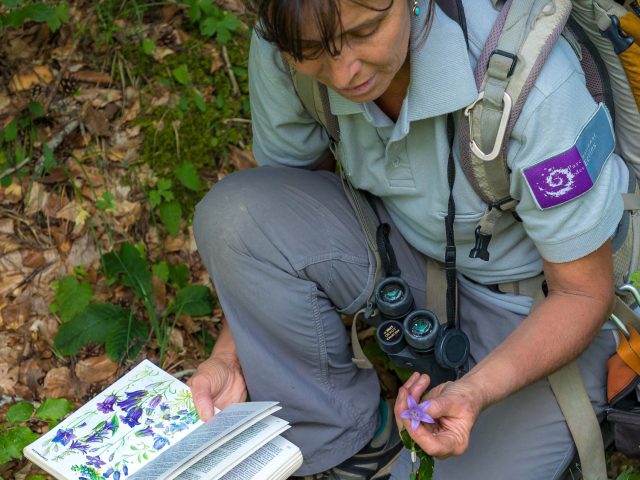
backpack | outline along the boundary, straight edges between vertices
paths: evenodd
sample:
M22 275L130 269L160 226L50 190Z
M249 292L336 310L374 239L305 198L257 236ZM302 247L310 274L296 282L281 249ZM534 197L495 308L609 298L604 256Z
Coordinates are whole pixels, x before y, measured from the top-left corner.
M490 254L490 242L496 223L503 214L514 214L517 201L510 197L510 173L506 158L507 141L539 72L552 48L561 35L569 42L581 62L589 91L597 102L605 104L612 115L618 153L630 168L630 192L623 195L625 212L613 242L614 272L617 300L612 319L620 330L618 351L609 361L608 395L611 407L608 416L617 448L627 455L640 457L640 413L632 413L639 405L636 389L640 381L640 319L631 307L640 307L640 293L631 282L631 275L640 267L640 189L636 188L636 179L640 177L640 6L636 0L627 0L625 5L610 0L491 0L500 12L477 63L475 74L479 95L476 101L466 108L458 132L463 172L487 207L476 229L476 244L469 256L488 261ZM581 462L581 469L585 479L607 479L602 435L576 364L572 362L548 378L575 441ZM331 112L326 86L290 70L295 90L306 109L325 129L335 144L340 140L338 120ZM467 35L462 0L436 0L438 7L461 26L466 39ZM344 179L347 194L366 232L371 229L360 213L363 202L348 180ZM540 282L530 296L540 297Z

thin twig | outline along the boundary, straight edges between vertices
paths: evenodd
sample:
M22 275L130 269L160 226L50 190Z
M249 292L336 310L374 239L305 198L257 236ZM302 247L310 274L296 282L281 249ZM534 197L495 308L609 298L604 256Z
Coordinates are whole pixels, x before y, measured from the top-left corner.
M77 128L79 124L79 120L74 120L69 123L48 142L46 144L49 149L53 151L60 145L65 138ZM27 157L17 165L6 170L0 174L0 180L16 172L26 165L31 161L31 157ZM42 170L41 169L45 159L44 154L40 156L35 166L36 171Z
M222 45L222 56L224 60L226 70L232 84L232 92L234 96L238 96L240 93L240 89L237 82L235 75L233 72L231 63L229 59L228 54L226 46Z
M191 369L187 369L173 373L172 375L176 378L180 379L183 377L187 376L192 375L196 372L196 368L189 368Z
M225 124L234 123L247 124L251 124L251 120L243 118L228 118L230 119L226 119L222 122Z

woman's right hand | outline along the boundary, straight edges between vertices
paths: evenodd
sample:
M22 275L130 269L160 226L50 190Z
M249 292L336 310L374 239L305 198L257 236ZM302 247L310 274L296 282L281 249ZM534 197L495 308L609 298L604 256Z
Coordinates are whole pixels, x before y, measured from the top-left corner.
M211 357L198 366L196 373L190 378L188 382L198 414L203 421L209 420L214 414L214 404L218 409L223 409L232 403L243 402L247 397L246 385L237 356L232 353L215 353Z

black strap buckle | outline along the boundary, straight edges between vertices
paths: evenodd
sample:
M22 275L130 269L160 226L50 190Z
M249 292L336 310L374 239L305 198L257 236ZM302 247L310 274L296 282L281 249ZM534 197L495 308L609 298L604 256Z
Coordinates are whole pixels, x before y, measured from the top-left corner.
M445 247L445 269L448 270L452 268L455 269L456 267L456 247L450 245Z
M502 211L502 206L507 203L513 200L513 198L509 195L495 202L488 205L490 210L494 208L498 209L498 210Z
M518 60L517 55L502 50L496 49L490 54L489 61L493 55L500 55L505 57L511 59L512 62L506 77L510 77L513 73Z

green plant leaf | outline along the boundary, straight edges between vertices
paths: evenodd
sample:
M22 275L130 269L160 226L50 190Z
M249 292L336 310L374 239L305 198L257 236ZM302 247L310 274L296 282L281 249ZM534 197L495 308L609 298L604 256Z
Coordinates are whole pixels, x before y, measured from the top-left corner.
M102 191L102 198L95 201L95 203L97 208L102 211L115 210L114 198L115 200L114 194L108 191Z
M181 288L187 285L189 281L189 270L187 265L183 263L180 263L175 265L169 263L169 270L170 274L169 278L170 282L177 286Z
M153 275L154 275L160 279L165 283L169 281L170 272L169 265L166 261L162 261L152 266L152 271Z
M40 419L50 421L58 421L65 417L69 413L75 410L76 407L66 399L62 398L53 398L51 399L46 399L35 412L35 416Z
M86 282L79 282L72 274L55 283L55 300L51 307L52 312L57 313L63 322L67 322L71 320L88 306L93 296L93 291L90 283Z
M178 292L174 301L168 308L170 312L179 312L194 316L200 316L209 315L213 312L214 301L209 288L203 285L191 285L183 288Z
M44 158L43 166L45 171L49 171L57 166L57 162L53 151L48 145L44 144L42 148L43 148L43 152Z
M40 437L37 434L33 432L27 427L20 426L8 429L0 434L0 464L5 463L13 459L22 460L22 449Z
M182 213L182 206L176 201L162 203L159 208L160 218L170 235L174 236L178 235Z
M179 83L183 85L190 85L190 79L187 67L184 63L172 70L172 74Z
M30 475L28 478L27 476L27 480L47 480L45 476L37 474L35 475Z
M191 91L194 101L195 104L199 111L204 113L207 109L206 104L202 97L198 92L193 89Z
M16 139L17 137L18 130L17 126L17 122L15 119L5 128L4 133L4 139L7 141L12 141Z
M18 402L11 406L7 412L7 422L14 424L21 423L25 422L30 419L34 411L34 406L29 402L22 401L24 402Z
M615 479L618 480L640 480L640 473L637 472L634 468L630 467L626 469Z
M154 41L149 39L144 39L142 42L142 48L145 54L150 55L152 54L156 46Z
M96 303L89 306L70 321L61 325L54 340L54 345L60 354L68 356L77 354L81 347L89 343L94 343L99 345L103 344L112 327L115 320L124 314L125 310L120 307L109 303Z
M122 276L122 284L132 288L138 297L142 299L151 299L152 292L151 273L149 265L146 259L132 243L123 243L118 253L112 252L102 255L103 263L106 275L110 277L117 277Z
M186 188L195 192L202 190L202 186L198 172L196 168L192 162L184 162L176 167L174 171L175 174L178 179Z
M16 8L21 0L3 0L2 3L4 6L10 9Z
M36 119L42 117L45 115L45 111L43 106L42 103L35 101L31 101L28 106L30 112L31 118Z
M113 361L120 362L126 355L130 358L134 358L139 352L144 345L144 341L148 338L149 332L148 326L133 315L130 311L126 311L125 315L120 316L115 320L111 330L105 340L105 347L106 353ZM136 344L132 345L135 340Z

